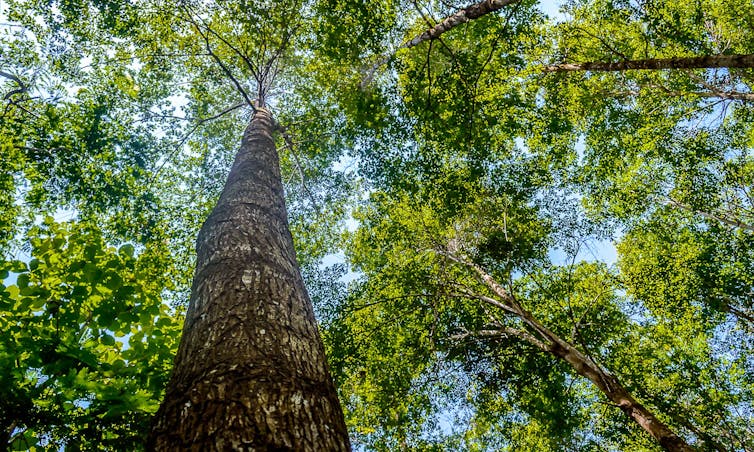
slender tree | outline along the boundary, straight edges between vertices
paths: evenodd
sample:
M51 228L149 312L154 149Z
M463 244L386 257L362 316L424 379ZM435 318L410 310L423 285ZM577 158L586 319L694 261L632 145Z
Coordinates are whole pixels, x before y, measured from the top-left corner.
M575 345L564 339L541 323L532 313L523 308L512 293L502 286L480 266L454 253L440 250L440 254L472 270L480 281L494 294L494 298L478 294L469 294L469 296L502 311L519 318L533 334L525 330L508 327L496 322L493 329L484 331L483 336L510 336L518 338L567 363L575 372L591 381L611 402L649 434L666 450L676 452L690 452L694 450L667 425L656 417L654 413L639 402L625 387L616 376L596 362L594 358L580 351Z

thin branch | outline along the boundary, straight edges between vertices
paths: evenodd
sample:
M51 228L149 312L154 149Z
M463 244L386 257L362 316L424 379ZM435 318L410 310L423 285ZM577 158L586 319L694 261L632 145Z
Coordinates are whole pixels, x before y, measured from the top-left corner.
M480 338L499 337L514 336L527 342L546 352L550 351L548 345L537 339L526 331L521 330L510 327L502 326L498 329L477 330L475 331L452 335L449 338L453 340L460 341L470 338Z
M310 190L306 182L306 178L295 149L293 141L288 132L287 128L276 122L275 123L275 127L281 134L285 142L293 157L293 160L299 174L303 188L309 197L316 210L317 214L321 215L321 209L313 194Z
M156 178L166 164L173 159L177 152L181 150L183 146L190 136L202 125L208 122L219 118L232 111L245 106L247 103L240 103L233 106L229 107L218 113L212 116L199 119L189 131L179 141L175 146L174 150L171 153L153 173L149 183L151 184Z
M241 58L248 67L252 74L255 78L259 79L260 74L258 68L249 57L239 50L220 34L213 30L207 23L202 20L202 24L206 30L226 45L235 53Z
M740 220L718 213L712 213L700 210L693 207L670 198L668 198L667 204L674 206L709 219L715 220L722 223L745 230L754 231L754 225L746 223Z
M255 114L257 109L240 83L233 75L229 69L213 51L209 41L209 36L201 31L201 28L193 18L190 11L186 8L184 8L189 16L188 20L192 23L196 31L204 39L206 50L221 68L228 78L232 81L236 88L241 94L247 103L252 109Z
M26 86L22 80L17 76L4 71L0 70L0 76L1 76L15 82L17 84L23 89L26 90Z
M608 50L622 59L623 61L627 61L628 59L625 54L621 52L616 49L608 42L600 36L592 33L588 30L584 28L580 27L576 27L576 31L577 30L586 34L591 37L596 39Z

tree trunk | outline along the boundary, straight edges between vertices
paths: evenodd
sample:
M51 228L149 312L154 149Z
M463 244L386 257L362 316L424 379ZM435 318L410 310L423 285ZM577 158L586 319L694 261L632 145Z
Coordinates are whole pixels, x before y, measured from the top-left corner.
M312 307L301 278L288 225L277 152L272 138L273 121L268 110L258 109L248 127L219 201L202 227L197 239L197 265L181 342L164 400L155 418L147 445L149 450L185 450L208 451L251 450L346 451L350 446L341 408L330 375Z
M663 448L672 452L691 452L695 450L661 421L649 410L634 398L615 376L605 370L592 359L580 352L577 348L537 322L528 312L524 311L523 320L550 341L543 350L568 363L577 373L592 381L609 400L653 437L654 437Z
M548 66L543 67L543 72L586 71L614 71L637 70L680 69L725 68L754 68L754 54L745 54L743 55L717 55L694 57L680 57L661 59L626 60L615 62L603 62L567 63Z

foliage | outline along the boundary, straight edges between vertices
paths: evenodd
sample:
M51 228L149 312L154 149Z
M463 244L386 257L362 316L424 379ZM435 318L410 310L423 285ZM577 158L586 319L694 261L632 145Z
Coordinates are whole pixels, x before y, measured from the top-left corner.
M451 1L302 1L293 3L213 1L144 2L12 0L3 13L11 23L0 37L0 93L0 240L4 285L0 297L1 412L2 436L16 448L137 449L161 394L179 332L180 308L188 298L196 233L217 199L255 99L271 109L280 127L276 137L293 235L355 444L377 450L657 450L656 442L572 367L513 332L537 334L522 318L482 302L493 294L468 263L483 269L543 325L611 372L633 396L689 443L704 450L749 450L753 447L754 363L752 356L754 265L752 70L748 68L599 72L542 72L550 64L754 53L751 30L754 18L752 2L735 0L705 2L576 0L563 2L559 18L547 18L535 0L521 0L408 49L400 45L468 4ZM67 214L76 218L70 224L49 219ZM335 254L348 261L325 268Z
M164 252L153 245L136 251L132 244L124 244L118 249L106 245L100 232L92 224L56 223L48 216L43 223L31 229L28 239L32 245L29 262L16 260L3 262L0 319L3 331L0 348L3 429L10 434L13 450L24 450L35 447L54 449L64 444L69 448L87 450L103 447L123 449L139 448L151 414L156 411L176 347L180 323L176 313L163 303L162 292L170 288Z

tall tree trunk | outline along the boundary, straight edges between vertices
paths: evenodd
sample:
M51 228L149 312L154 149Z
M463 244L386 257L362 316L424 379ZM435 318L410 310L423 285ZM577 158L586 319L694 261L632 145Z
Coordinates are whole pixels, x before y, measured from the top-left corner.
M680 69L725 68L754 68L754 54L739 54L737 55L714 55L694 57L681 57L658 59L625 60L616 62L600 62L568 63L545 66L542 71L547 72L582 71L614 71L637 70Z
M288 225L277 152L272 137L273 121L268 110L258 109L248 127L219 201L202 227L197 239L197 265L181 342L164 400L155 418L148 442L149 450L185 450L208 451L249 450L349 451L350 445L341 408L331 379L313 311L300 274Z

